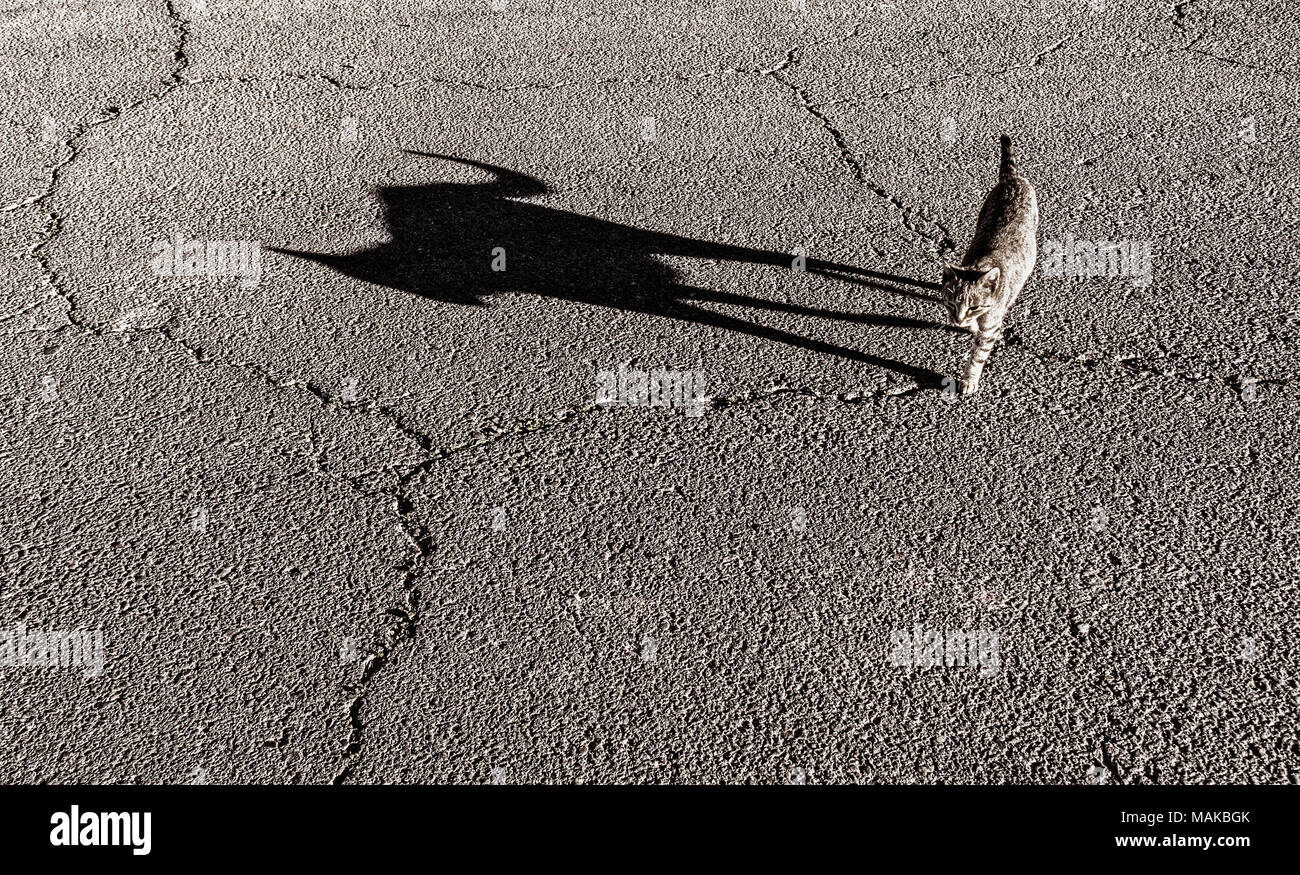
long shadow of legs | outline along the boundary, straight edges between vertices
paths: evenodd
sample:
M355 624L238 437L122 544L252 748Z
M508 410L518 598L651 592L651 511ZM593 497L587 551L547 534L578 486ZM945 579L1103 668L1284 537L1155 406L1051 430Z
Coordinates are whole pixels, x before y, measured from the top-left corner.
M937 385L941 377L932 371L822 342L705 309L697 304L707 302L873 325L924 330L951 330L941 323L876 314L850 314L683 285L676 271L659 259L672 256L790 267L793 255L692 239L584 216L515 198L538 197L552 191L543 181L504 168L449 156L429 155L487 171L493 179L479 183L439 183L378 188L392 240L351 255L334 255L279 249L275 251L317 261L358 279L446 302L473 305L496 293L518 292L657 315L720 328L865 363L909 376L924 385ZM935 284L816 259L806 259L807 270L917 299L934 300Z

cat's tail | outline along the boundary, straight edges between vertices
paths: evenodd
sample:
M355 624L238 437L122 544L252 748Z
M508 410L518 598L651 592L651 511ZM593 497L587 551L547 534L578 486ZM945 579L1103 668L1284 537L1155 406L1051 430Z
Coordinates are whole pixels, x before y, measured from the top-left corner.
M1001 156L999 168L999 177L1018 174L1016 159L1011 139L1008 135L1002 134L1000 139L1001 151Z

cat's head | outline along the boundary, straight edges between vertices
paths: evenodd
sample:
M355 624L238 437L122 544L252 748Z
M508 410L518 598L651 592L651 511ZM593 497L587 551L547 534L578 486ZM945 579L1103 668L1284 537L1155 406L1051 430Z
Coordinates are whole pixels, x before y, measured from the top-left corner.
M970 268L945 264L943 270L941 298L954 325L965 328L974 328L980 317L991 311L999 302L997 288L1000 268Z

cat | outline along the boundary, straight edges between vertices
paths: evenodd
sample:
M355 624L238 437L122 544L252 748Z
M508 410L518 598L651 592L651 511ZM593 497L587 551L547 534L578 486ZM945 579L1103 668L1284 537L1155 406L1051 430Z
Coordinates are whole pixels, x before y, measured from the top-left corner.
M941 297L953 324L974 334L975 344L966 360L960 389L964 396L977 393L984 366L1002 334L1006 314L1021 292L1034 267L1037 253L1038 206L1034 188L1018 171L1010 137L1003 133L1000 140L1001 152L998 181L985 199L979 215L975 234L961 265L944 264Z

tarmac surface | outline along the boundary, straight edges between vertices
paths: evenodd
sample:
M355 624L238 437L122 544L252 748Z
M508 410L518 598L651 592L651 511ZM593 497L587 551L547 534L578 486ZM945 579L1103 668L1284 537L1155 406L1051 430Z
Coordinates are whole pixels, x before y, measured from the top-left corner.
M0 168L0 393L5 461L0 478L0 780L11 783L1295 783L1300 777L1296 504L1300 503L1297 87L1300 26L1284 2L867 3L413 2L14 2L0 10L3 164ZM948 329L934 294L942 259L959 259L996 170L997 135L1010 132L1041 204L1040 261L974 398L956 398L951 383L971 340ZM678 392L667 407L638 403L636 377L667 372ZM34 641L83 642L55 659ZM633 393L602 404L621 370Z

